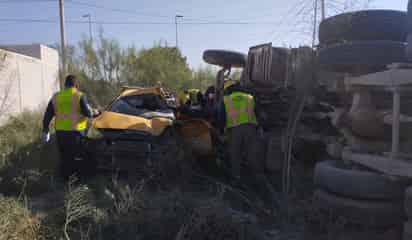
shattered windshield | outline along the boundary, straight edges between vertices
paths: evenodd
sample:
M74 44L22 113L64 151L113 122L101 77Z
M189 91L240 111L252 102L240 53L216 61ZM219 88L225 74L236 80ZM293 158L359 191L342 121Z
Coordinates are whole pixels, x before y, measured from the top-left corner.
M162 114L168 114L163 116L164 117L171 117L168 115L172 114L173 116L173 111L168 108L166 101L159 96L154 94L142 94L144 95L139 95L122 97L113 102L110 110L113 112L130 115L147 117L149 118L160 115L162 117Z

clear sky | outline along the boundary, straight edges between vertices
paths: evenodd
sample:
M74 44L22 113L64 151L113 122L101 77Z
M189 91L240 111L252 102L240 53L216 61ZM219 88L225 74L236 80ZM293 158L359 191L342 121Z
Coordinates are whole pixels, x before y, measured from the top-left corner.
M73 23L73 21L85 21L84 14L91 14L93 21L93 35L97 35L98 29L102 27L106 36L118 39L123 46L149 47L160 40L165 41L174 46L175 42L175 34L174 15L179 14L184 16L179 27L179 46L191 65L195 67L203 63L201 58L203 50L210 48L218 48L231 49L246 52L250 46L268 42L281 46L296 46L310 43L311 35L310 25L313 20L313 0L149 0L66 0L66 29L69 44L75 44L83 36L88 36L88 23ZM38 43L51 44L59 42L58 7L57 0L0 0L0 44L19 44ZM372 0L368 8L406 10L407 0ZM342 0L326 0L327 16L343 9ZM6 22L10 19L32 19L51 20L56 22L47 23L31 22ZM131 22L138 23L162 23L160 24L130 24ZM361 6L346 6L350 8L358 8ZM106 24L115 22L127 24ZM198 24L208 22L209 24Z

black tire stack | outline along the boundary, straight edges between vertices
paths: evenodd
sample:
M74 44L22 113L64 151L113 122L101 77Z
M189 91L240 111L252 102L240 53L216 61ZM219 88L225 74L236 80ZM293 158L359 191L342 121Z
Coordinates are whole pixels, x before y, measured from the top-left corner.
M346 73L352 75L359 75L386 70L387 65L398 62L408 62L405 54L408 29L407 14L401 11L387 10L366 10L336 15L321 22L319 30L319 40L318 61L321 68L327 71ZM347 165L337 161L327 161L316 164L314 179L317 189L314 194L313 202L315 209L324 213L333 214L337 217L345 219L347 223L367 227L371 229L382 229L402 226L405 219L403 205L406 186L400 182L390 180L376 173Z
M407 31L408 33L407 38L407 42L408 44L406 50L406 55L408 60L411 61L412 61L412 1L408 1L408 5L407 10L408 10L407 15Z
M401 226L405 219L403 206L405 187L403 183L392 180L376 173L355 168L336 161L325 161L317 164L315 168L314 179L317 189L314 194L313 201L313 205L319 212L328 214L338 218L344 219L346 223L365 227L368 229L389 229Z
M366 10L362 11L341 14L328 18L321 22L319 29L319 36L320 48L318 54L318 59L321 66L325 69L337 72L342 72L352 74L364 74L378 71L385 70L387 65L396 62L407 62L405 51L406 47L407 29L407 14L401 11L387 10Z
M408 221L404 223L404 227L403 238L405 240L412 239L412 187L408 187L405 192L405 199L404 204L406 217L408 218Z

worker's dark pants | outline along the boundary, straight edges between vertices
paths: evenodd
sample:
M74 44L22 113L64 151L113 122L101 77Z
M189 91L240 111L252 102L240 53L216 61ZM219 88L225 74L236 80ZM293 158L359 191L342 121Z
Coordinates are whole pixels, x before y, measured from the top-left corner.
M82 139L84 136L84 132L72 131L57 131L56 134L57 138L57 142L61 160L60 165L60 172L63 178L67 180L74 175L79 178L83 178L87 174L90 169L89 162L86 156L86 152L82 144Z
M256 192L268 202L273 202L275 194L274 190L264 174L264 162L261 156L258 152L257 130L256 125L250 124L245 124L229 129L228 132L229 150L232 168L232 176L236 178L240 178L240 168L242 160L246 159L249 166L254 176L254 181L251 185Z
M240 168L242 160L245 159L250 167L254 174L262 174L264 170L262 158L261 160L257 155L257 132L256 125L252 124L244 124L239 126L228 129L228 147L230 156L230 160L232 169L232 177L240 177Z

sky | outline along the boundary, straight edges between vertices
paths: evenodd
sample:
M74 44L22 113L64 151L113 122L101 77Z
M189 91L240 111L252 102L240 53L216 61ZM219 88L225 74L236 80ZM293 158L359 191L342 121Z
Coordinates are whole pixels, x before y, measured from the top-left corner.
M178 22L179 47L191 66L195 68L204 64L202 60L202 52L207 49L227 49L245 52L252 46L264 43L272 42L274 46L297 46L311 43L313 19L314 0L151 0L65 0L65 12L67 43L74 45L83 37L89 37L89 26L83 15L90 14L92 19L92 32L94 39L98 35L99 29L103 29L105 37L115 38L125 47L133 45L137 47L150 47L155 43L161 41L175 47L175 15L182 15ZM0 0L0 44L29 44L33 43L54 44L60 42L58 0ZM359 0L363 4L351 4L357 0L347 1L349 5L342 4L343 0L325 0L327 9L326 15L330 16L345 9L354 9L363 8L366 1ZM367 8L406 10L407 0L371 0ZM26 22L26 20L46 20L50 23L36 22ZM16 19L23 20L25 22L15 22Z

